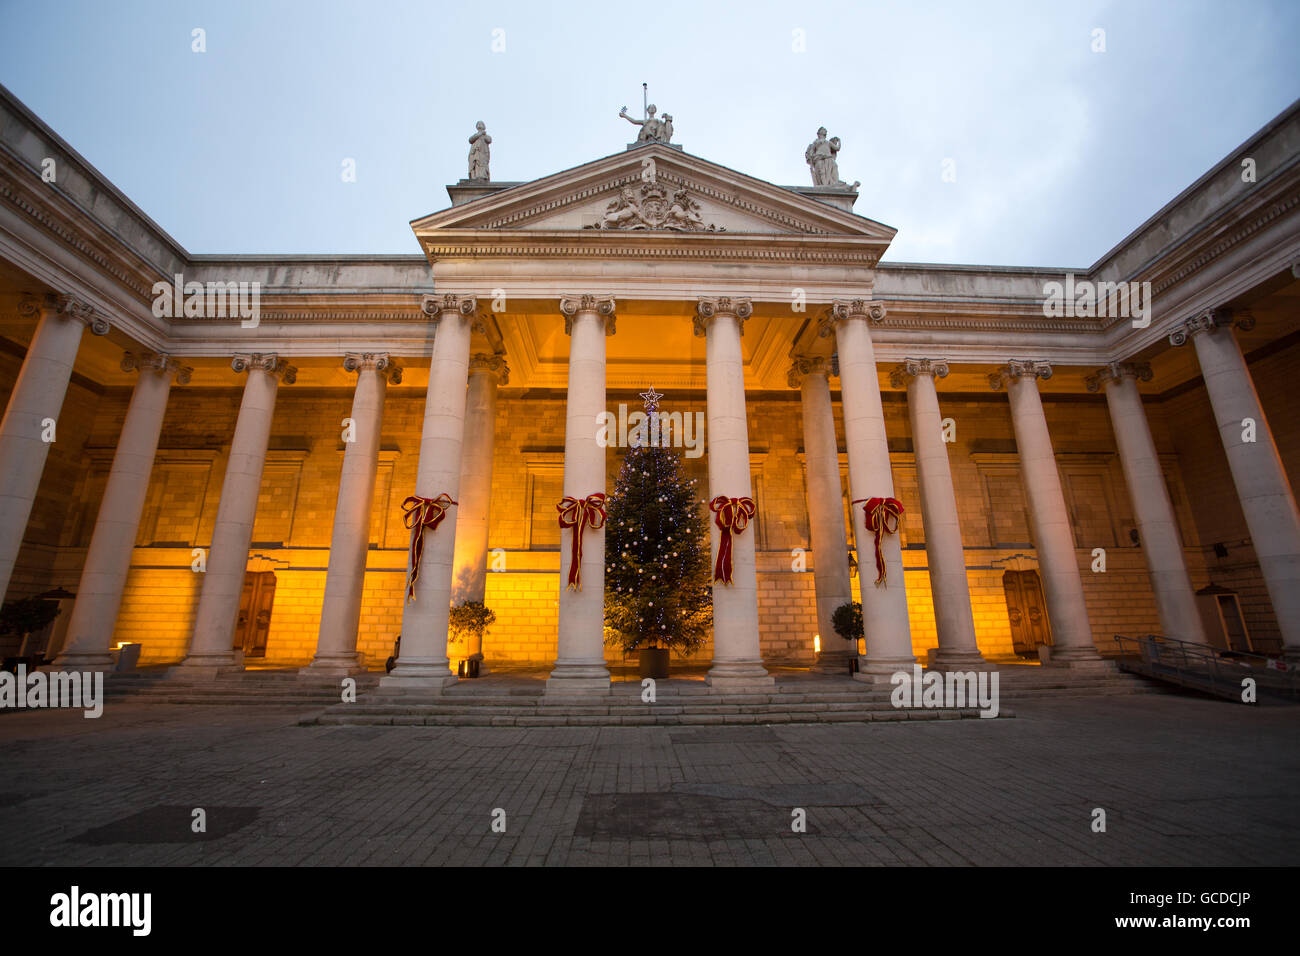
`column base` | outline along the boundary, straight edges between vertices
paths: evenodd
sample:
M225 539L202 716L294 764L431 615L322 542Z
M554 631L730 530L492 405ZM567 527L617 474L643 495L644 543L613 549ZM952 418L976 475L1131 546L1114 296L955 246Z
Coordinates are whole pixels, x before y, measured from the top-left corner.
M960 650L947 650L943 648L931 648L928 654L926 668L944 671L991 671L997 669L997 665L984 659L978 651Z
M911 675L917 662L914 656L891 658L869 658L862 655L859 659L859 671L852 676L855 680L874 685L889 685L893 675L901 671Z
M1039 653L1043 658L1042 662L1044 666L1054 667L1116 669L1116 665L1103 659L1094 646L1080 647L1063 647L1051 646L1046 655L1042 655L1042 646Z
M96 671L111 672L115 670L116 665L111 655L106 654L73 654L65 655L61 654L51 663L37 668L42 671Z
M545 684L544 694L548 696L593 695L608 695L611 691L611 682L608 669L603 662L597 663L577 661L557 661Z
M843 652L823 652L817 655L817 659L810 669L812 673L843 675L849 674L850 661L857 655L845 651Z
M378 694L421 692L437 696L457 682L457 677L450 672L448 660L420 659L403 661L399 659L392 672L381 679L377 689Z
M224 654L213 654L189 655L178 665L169 668L166 674L167 678L210 680L226 674L244 673L242 662L233 652Z
M366 671L364 664L364 654L358 652L352 655L324 656L316 656L308 666L299 669L298 674L299 678L340 678L355 675Z
M706 676L706 685L723 692L743 692L747 690L764 690L774 687L775 680L764 668L760 659L752 661L716 661Z

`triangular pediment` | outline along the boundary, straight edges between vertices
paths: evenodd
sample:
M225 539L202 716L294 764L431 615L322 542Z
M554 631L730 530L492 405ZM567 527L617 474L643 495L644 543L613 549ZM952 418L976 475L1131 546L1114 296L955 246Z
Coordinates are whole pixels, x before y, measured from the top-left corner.
M892 228L785 187L774 185L662 144L653 144L600 159L535 181L515 185L411 222L421 240L464 230L522 233L574 232L611 238L621 237L778 236L787 240L799 237L844 239L884 249L896 233Z

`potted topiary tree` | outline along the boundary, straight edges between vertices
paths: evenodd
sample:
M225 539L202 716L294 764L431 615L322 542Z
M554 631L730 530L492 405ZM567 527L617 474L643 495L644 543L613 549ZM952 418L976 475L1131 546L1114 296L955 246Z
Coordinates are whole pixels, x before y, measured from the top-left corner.
M466 601L451 609L449 620L449 639L455 643L465 642L470 637L478 638L475 643L481 648L483 638L496 619L494 612L479 601ZM476 679L479 675L480 661L476 656L462 661L459 676Z
M832 625L837 634L842 638L852 643L853 652L850 657L850 673L858 672L857 640L863 636L863 619L861 603L855 602L847 602L836 608L832 616Z

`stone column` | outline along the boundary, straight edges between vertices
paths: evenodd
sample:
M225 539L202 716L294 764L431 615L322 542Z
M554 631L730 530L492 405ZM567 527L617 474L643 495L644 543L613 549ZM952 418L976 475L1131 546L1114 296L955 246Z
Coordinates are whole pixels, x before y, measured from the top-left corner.
M883 305L859 298L851 301L836 301L819 329L821 336L835 335L839 362L842 405L849 471L851 500L894 496L887 438L873 346L868 321L881 322L886 315ZM852 508L860 580L866 651L856 676L865 681L883 681L899 670L909 671L916 660L912 650L899 534L885 534L882 538L882 553L886 568L886 581L876 585L875 535L865 530L861 505ZM905 509L916 503L904 502Z
M1050 663L1064 665L1087 664L1101 660L1093 641L1075 550L1075 544L1054 453L1037 386L1038 377L1049 378L1053 372L1050 363L1040 361L1012 361L988 377L993 388L1007 387L1015 436L1026 493L1053 640Z
M615 333L614 298L607 296L577 295L561 298L560 305L570 343L566 413L563 496L580 500L606 490L605 448L597 439L597 424L605 409L606 383L606 336ZM547 694L609 693L610 680L603 653L605 530L588 528L584 529L580 590L568 588L573 529L562 529L560 539L558 650L556 662L546 684Z
M852 601L847 544L834 417L829 385L830 361L823 357L795 357L788 376L789 386L800 389L806 465L810 545L813 553L817 617L821 647L813 671L846 674L849 668L849 660L857 655L857 639L843 640L835 630L831 619L837 607Z
M1300 662L1300 514L1286 473L1244 357L1231 328L1235 318L1229 309L1214 309L1187 321L1183 328L1170 335L1174 346L1192 338L1213 412L1264 581L1276 614L1287 660ZM1254 326L1254 317L1242 313L1235 322L1247 331Z
M304 673L326 676L344 676L364 669L364 655L357 651L357 640L369 546L370 527L387 384L401 382L401 368L385 353L347 353L342 364L345 370L358 374L350 416L354 440L346 442L336 505L315 658Z
M437 322L428 383L419 459L414 496L436 499L445 494L455 501L459 496L471 335L479 326L476 297L448 294L423 297L422 310ZM418 690L438 695L457 680L448 669L447 644L452 581L452 565L459 508L451 504L442 523L434 531L425 530L423 556L412 599L404 599L400 654L394 670L380 682L382 691Z
M127 352L120 363L123 371L140 371L122 427L80 579L64 645L54 665L61 670L105 670L113 666L109 649L125 586L173 379L185 385L193 372L164 354L145 353L138 355Z
M948 375L947 361L909 358L891 374L891 383L894 387L907 386L909 416L917 468L920 502L939 647L932 666L946 670L965 670L987 666L977 646L961 531L947 449L942 433L942 419L934 380Z
M498 385L507 385L509 370L504 357L478 352L470 358L460 499L456 528L452 596L453 604L485 601L497 394ZM470 636L464 653L467 659L483 660L481 638ZM486 668L480 667L480 676L486 674Z
M0 425L0 601L6 593L41 479L50 443L44 439L46 418L57 423L84 328L89 325L95 334L106 335L110 324L89 306L68 295L51 295L23 299L18 309L22 316L37 319L37 325Z
M273 353L235 355L231 364L234 371L248 373L228 460L196 614L195 628L188 655L176 673L185 676L214 677L221 670L236 665L232 648L279 381L292 384L298 371Z
M1165 636L1180 640L1207 643L1190 580L1173 508L1137 384L1138 380L1150 381L1152 374L1149 364L1114 362L1100 369L1085 381L1090 393L1104 389L1123 470L1151 580L1158 613Z
M706 336L707 428L709 499L752 497L746 403L744 387L744 360L740 341L744 322L753 312L749 298L700 297L694 321L696 336ZM775 684L762 665L757 611L756 528L752 524L741 533L731 535L733 569L731 585L715 579L712 584L714 649L713 665L707 675L708 684L723 690L741 690ZM722 533L709 513L712 565L717 559Z

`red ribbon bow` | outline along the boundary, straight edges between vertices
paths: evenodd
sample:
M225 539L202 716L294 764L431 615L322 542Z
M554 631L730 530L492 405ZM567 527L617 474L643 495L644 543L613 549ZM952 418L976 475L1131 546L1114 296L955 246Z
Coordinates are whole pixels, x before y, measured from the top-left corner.
M557 506L559 513L559 525L561 529L575 529L571 541L571 561L568 576L568 589L581 591L581 563L583 551L583 532L588 527L594 530L603 527L606 519L605 502L607 496L603 493L594 493L581 500L570 496L564 497Z
M878 586L886 580L886 568L881 549L881 533L897 534L899 520L904 511L902 504L897 499L890 497L874 497L867 499L855 499L852 504L864 503L864 516L866 530L875 534L875 556L878 576L874 584Z
M419 575L423 552L425 530L434 531L446 515L448 506L459 504L443 492L436 499L417 496L407 497L403 503L405 526L411 530L411 537L406 592L407 602L414 600L414 587Z
M756 515L756 506L752 498L746 497L739 498L720 496L713 498L709 505L710 510L715 513L715 523L722 532L714 572L714 580L721 580L727 584L732 584L732 533L739 534L743 532L752 518Z

